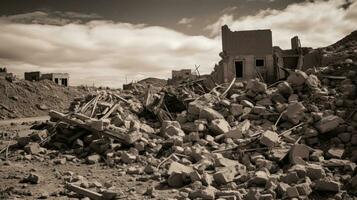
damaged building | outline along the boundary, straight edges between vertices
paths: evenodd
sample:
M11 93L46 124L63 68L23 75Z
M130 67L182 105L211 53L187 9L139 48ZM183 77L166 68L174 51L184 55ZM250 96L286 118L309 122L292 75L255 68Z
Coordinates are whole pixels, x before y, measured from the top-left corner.
M263 81L268 82L272 82L284 78L286 75L287 70L302 69L304 62L304 55L308 54L308 53L311 48L302 48L298 37L296 36L291 39L291 49L283 50L279 47L273 46L272 37L272 31L268 29L261 30L231 31L227 25L223 25L222 28L222 52L220 53L221 61L216 65L212 74L213 79L218 83L230 82L235 78L238 80L245 80L254 78L258 78Z
M41 72L37 71L33 72L25 72L24 74L25 80L32 81L37 81L44 80L44 79L52 81L59 85L64 86L69 86L69 74L67 73L53 73L41 74Z
M179 83L180 83L186 80L191 80L197 77L195 74L193 74L191 69L183 69L179 70L173 70L172 73L172 78L167 80L169 85L173 85Z

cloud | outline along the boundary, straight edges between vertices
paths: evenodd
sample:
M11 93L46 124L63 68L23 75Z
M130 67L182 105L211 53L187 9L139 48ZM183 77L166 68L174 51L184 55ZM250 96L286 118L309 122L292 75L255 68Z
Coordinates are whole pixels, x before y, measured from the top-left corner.
M193 18L182 18L182 19L178 21L179 26L180 25L184 25L190 28L191 26L192 28L192 23L196 20Z
M357 19L357 4L356 0L350 2L350 5L346 7L346 1L340 0L315 0L317 1L292 4L282 10L277 10L271 9L263 10L254 15L247 16L236 19L230 14L224 14L214 23L208 25L205 29L210 31L212 36L218 36L222 25L227 24L233 30L267 29L271 29L273 34L273 41L274 45L278 45L284 48L290 48L290 38L296 35L298 35L303 46L319 47L326 46L335 42L356 29Z
M84 23L68 23L61 25L35 23L25 24L17 21L22 16L10 16L0 19L0 66L7 66L10 72L14 72L20 76L26 71L40 71L44 73L57 72L69 72L71 77L71 84L78 85L82 84L104 86L119 87L125 82L125 76L130 81L150 77L166 78L170 76L173 69L192 68L195 64L203 66L200 69L202 73L208 73L212 71L215 62L219 61L220 42L203 36L190 36L161 26L149 26L141 24L119 23L101 20L94 20ZM47 13L31 13L37 16L45 16Z

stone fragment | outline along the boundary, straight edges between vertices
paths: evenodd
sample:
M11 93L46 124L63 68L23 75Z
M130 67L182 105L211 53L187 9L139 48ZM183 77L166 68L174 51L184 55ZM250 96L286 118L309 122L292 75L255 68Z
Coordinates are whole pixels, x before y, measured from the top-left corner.
M326 176L325 172L322 166L321 165L313 164L308 164L306 168L307 172L307 176L312 180L316 180L322 178Z
M167 181L168 181L168 185L172 187L177 188L181 187L185 185L184 180L185 182L183 174L181 173L172 172L168 178Z
M180 163L176 162L172 162L170 165L168 172L169 176L170 175L173 173L181 174L184 173L188 175L192 172L194 171L192 167L184 165Z
M286 97L290 96L293 92L293 90L289 83L285 81L281 82L281 83L277 85L277 90L278 88L279 93Z
M299 193L296 187L288 187L286 190L286 196L289 198L295 198L299 197Z
M267 172L263 171L256 171L254 175L250 181L250 183L256 185L261 186L265 186L267 182L269 179L269 174L268 176Z
M25 136L17 138L17 143L19 147L23 147L30 143L31 142L31 138L28 136Z
M248 120L244 120L244 121L240 123L235 127L233 128L229 131L225 133L225 136L228 138L238 139L243 137L243 135L247 133L250 127L250 121Z
M213 134L218 135L227 133L231 128L228 122L224 119L214 119L216 120L212 120L209 126L209 128L212 132Z
M189 198L192 199L197 199L210 200L214 200L215 198L215 193L217 189L211 186L209 186L207 187L195 190L190 193L189 194Z
M275 146L279 143L279 136L276 132L268 130L263 133L262 134L260 138L260 143L270 148L274 147Z
M225 167L221 169L217 172L214 175L213 173L213 178L216 183L220 185L230 183L228 182L232 182L237 173L237 172L234 166L230 166L232 167Z
M290 103L287 108L286 115L289 121L290 122L295 125L296 125L302 120L304 116L304 111L305 113L306 109L302 103L300 102L292 102L294 103Z
M325 133L331 131L335 129L339 126L339 124L343 122L343 121L340 117L333 115L329 115L327 116L322 118L321 120L314 124L314 126L318 129L320 133Z
M295 144L291 149L289 155L290 160L291 164L299 164L304 165L305 163L304 159L305 160L309 158L309 147L303 144Z
M302 184L297 184L296 187L299 193L299 195L307 196L311 194L312 192L312 190L309 184L307 183L300 183Z
M248 80L246 88L248 90L250 90L255 93L266 93L267 87L268 86L264 83L259 81L260 80L253 79L249 79L251 80Z
M281 177L281 181L282 181L290 185L295 184L299 181L299 177L296 172L289 172L289 173Z
M314 89L319 88L321 83L320 82L320 81L317 76L316 76L312 74L310 74L306 80L306 82L305 82L307 86L311 89Z
M199 118L202 119L208 119L206 120L211 121L217 119L224 119L223 115L221 114L217 111L211 108L207 107L206 107L204 108L200 111L200 113Z
M328 155L332 158L338 158L338 159L342 158L343 155L345 150L343 148L339 148L333 147L334 148L330 148L327 153L328 153Z
M287 81L289 83L294 87L297 86L302 86L305 82L308 77L306 73L302 71L298 70L294 70L296 71L292 73L288 76Z
M334 192L336 193L340 191L341 184L339 182L331 180L332 179L326 178L324 179L322 179L315 181L315 189L319 191L328 192Z
M124 163L129 164L133 163L137 158L136 155L133 154L128 152L123 152L121 155L121 159Z
M243 114L243 107L244 109L243 105L239 104L231 104L230 109L230 113L234 116L239 116Z
M88 164L94 164L99 162L101 158L100 155L96 154L92 155L91 155L86 158L87 165Z
M29 154L37 155L41 153L42 151L42 150L39 144L38 143L34 143L32 142L28 144L24 147L25 152Z
M34 184L38 184L42 179L43 178L39 175L35 173L31 173L27 175L23 180L23 182L28 183Z

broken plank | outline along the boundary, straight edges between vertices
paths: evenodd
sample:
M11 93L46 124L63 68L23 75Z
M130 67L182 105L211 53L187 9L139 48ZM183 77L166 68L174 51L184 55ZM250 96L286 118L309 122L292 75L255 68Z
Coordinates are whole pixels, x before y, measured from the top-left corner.
M98 193L81 187L73 184L71 183L66 183L65 188L76 193L84 196L89 198L93 200L101 200L103 199L103 195Z

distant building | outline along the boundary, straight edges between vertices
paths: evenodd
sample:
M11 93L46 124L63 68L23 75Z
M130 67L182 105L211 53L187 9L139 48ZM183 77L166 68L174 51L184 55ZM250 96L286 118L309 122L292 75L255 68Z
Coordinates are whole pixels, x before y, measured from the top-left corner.
M193 79L197 76L196 75L192 73L191 69L182 69L180 70L173 70L172 73L172 78L170 79L168 79L168 84L171 85L179 83L185 81Z
M35 72L25 72L24 77L25 75L25 80L32 81L37 81L46 79L54 82L59 85L66 86L66 87L69 86L69 74L67 73L55 73L41 74L41 72L37 71Z
M292 48L288 50L283 50L278 47L273 47L272 38L272 33L270 29L260 30L236 31L230 30L226 24L222 28L222 51L220 54L221 60L218 65L216 65L212 74L213 79L218 83L230 82L235 78L238 80L243 80L255 78L259 78L267 82L273 82L282 78L285 76L285 72L284 68L293 69L300 69L303 65L303 56L309 52L310 48L302 48L299 40L297 36L293 37L291 41Z

